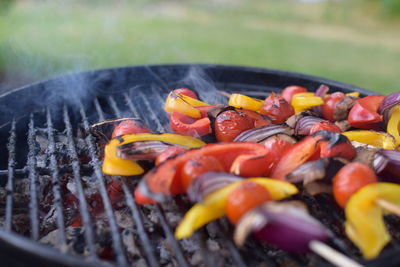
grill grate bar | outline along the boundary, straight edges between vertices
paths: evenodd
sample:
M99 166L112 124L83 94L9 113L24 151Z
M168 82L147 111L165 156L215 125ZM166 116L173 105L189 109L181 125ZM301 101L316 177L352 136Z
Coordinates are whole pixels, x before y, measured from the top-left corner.
M108 98L110 105L112 108L114 112L117 117L118 118L122 118L122 115L113 97L111 96L108 97Z
M162 209L158 204L156 210L158 214L159 212L159 216L161 220L162 227L169 243L172 247L179 265L180 266L188 266L187 262L183 254L183 252L178 242L174 237L171 229L166 219ZM117 105L112 106L112 107L115 114L116 115L121 113ZM127 103L131 103L133 108L134 108L132 101L129 98L129 102L127 99ZM163 126L159 123L157 117L156 120L159 124L161 127ZM148 121L148 126L151 126L150 121Z
M80 112L85 130L89 133L85 140L88 147L92 165L99 185L100 185L100 193L108 220L110 228L112 235L112 241L114 250L116 253L117 263L122 266L127 266L128 264L122 243L121 237L119 233L118 227L113 211L110 199L108 195L103 175L100 166L99 160L96 155L96 151L95 144L93 137L89 132L89 124L84 107L80 103Z
M156 210L159 214L160 222L165 234L169 244L170 244L175 254L178 264L178 266L188 266L188 264L184 256L184 254L181 247L178 242L175 238L173 233L165 216L165 214L162 208L158 203L156 206Z
M6 188L7 195L6 198L5 224L5 231L11 231L12 227L12 223L13 201L14 178L15 159L16 155L15 156L16 142L16 123L15 118L12 120L10 132L9 141L7 145L7 148L9 152L8 163L8 176Z
M49 167L37 167L36 169L36 173L40 175L51 175L52 169ZM29 169L25 167L23 168L17 169L13 169L13 172L14 176L18 176L25 175L29 173ZM69 173L72 171L72 167L68 164L64 165L58 165L59 174L60 173ZM80 169L84 172L91 172L92 170L91 166L87 164L82 164ZM9 172L8 170L0 170L0 176L8 176Z
M36 148L35 137L36 131L34 127L34 117L32 112L30 118L29 124L28 139L28 145L29 149L28 154L27 164L29 172L30 188L30 200L29 204L31 225L31 236L33 240L38 240L39 236L39 224L38 203L38 199L36 187L38 182L37 180L36 165Z
M219 230L218 234L222 239L225 246L226 244L226 246L231 254L237 265L238 266L244 267L247 266L243 260L243 259L240 253L237 248L232 241L228 236L228 234L226 230L222 230L222 229L226 228L221 225L221 220L216 223L217 227Z
M60 189L59 178L59 171L57 163L56 153L56 149L54 133L54 129L50 112L50 109L47 109L47 113L46 115L48 139L49 142L47 152L48 156L50 160L51 179L53 187L54 202L56 210L56 221L59 231L58 231L62 249L66 249L66 244L65 229L63 209L63 202Z
M78 194L80 214L81 214L84 228L85 230L84 232L85 240L89 250L89 256L92 260L97 258L97 257L94 245L94 235L90 217L88 209L88 205L85 196L83 186L81 182L80 165L80 161L79 161L73 138L72 126L70 120L68 110L66 106L64 106L63 111L64 122L66 129L68 144L69 155L72 161L73 173L74 179Z
M95 107L98 115L99 115L99 121L104 121L105 119L104 115L101 108L98 98L96 97L94 100Z
M155 112L154 111L154 107L152 107L148 100L148 98L142 93L144 92L139 92L138 95L141 99L143 101L144 107L148 110L146 118L149 122L149 124L152 122L156 124L156 130L157 132L161 132L165 131L165 129L163 125L161 123L159 118ZM163 106L164 105L160 106L163 107ZM164 111L163 114L165 114Z
M127 105L132 113L133 113L134 117L139 118L139 113L135 106L133 105L132 101L127 93L125 93L123 94ZM117 109L118 111L118 108Z
M143 220L138 207L131 194L131 191L126 184L123 177L120 177L120 179L124 193L126 202L131 211L132 216L134 220L140 240L142 244L147 261L150 266L155 267L159 266L157 259L155 255L153 247L151 244L143 223Z

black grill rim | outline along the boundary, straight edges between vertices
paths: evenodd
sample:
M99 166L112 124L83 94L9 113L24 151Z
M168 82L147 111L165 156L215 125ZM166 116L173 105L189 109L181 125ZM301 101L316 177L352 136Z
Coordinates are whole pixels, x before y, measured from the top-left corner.
M334 90L338 89L346 92L357 91L365 95L373 94L373 92L351 85L313 76L290 72L252 67L205 64L171 64L169 65L156 65L125 67L97 70L66 75L58 77L45 81L36 83L19 88L4 94L0 95L0 106L4 105L6 111L8 107L13 112L0 114L0 133L3 126L11 123L14 117L18 120L18 116L43 108L47 104L44 96L61 80L66 81L80 77L88 78L90 80L97 77L106 77L115 73L123 72L132 73L147 73L147 80L138 80L138 82L146 82L151 83L152 80L162 84L156 75L162 69L175 70L180 72L188 70L193 67L203 69L206 73L211 72L219 77L212 77L224 81L224 77L229 81L229 73L238 73L247 74L256 78L255 82L261 86L270 82L289 85L296 84L308 87L312 90L317 89L314 84L326 84ZM90 258L76 257L64 254L52 248L37 243L30 239L26 238L14 233L10 233L0 228L0 243L5 249L0 252L0 254L7 255L6 251L16 253L16 255L26 255L26 258L34 258L52 264L56 264L60 266L78 266L82 265L87 266L94 265L99 266L99 262L89 262ZM130 88L133 86L124 86L121 92L117 86L113 86L107 93L126 92L125 88ZM106 93L104 91L95 91L87 98L94 98L99 95ZM20 106L19 113L15 115L15 103L23 102ZM275 78L275 80L262 79L263 76ZM42 101L32 101L33 98Z

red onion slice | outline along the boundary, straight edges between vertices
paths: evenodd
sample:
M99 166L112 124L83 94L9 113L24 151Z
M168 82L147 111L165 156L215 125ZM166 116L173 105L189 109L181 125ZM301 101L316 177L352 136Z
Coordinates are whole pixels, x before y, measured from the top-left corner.
M315 96L321 97L324 101L325 96L328 92L329 91L329 87L327 85L321 84L319 88L316 91ZM315 106L311 109L318 115L322 115L322 105L318 106Z
M204 198L211 193L229 184L242 180L243 178L227 173L221 172L208 172L203 174L192 182L188 189L187 193L189 198L193 202L202 202Z
M250 233L254 233L255 237L262 242L272 244L281 249L292 252L305 252L309 251L309 243L314 240L325 242L331 235L330 231L324 227L321 223L309 215L304 209L294 205L290 202L276 203L278 202L269 202L255 208L244 215L236 226L234 239L237 245L243 245L245 240Z
M398 104L400 104L400 92L396 92L386 96L381 103L379 108L378 109L378 114L379 112L382 116L383 114L383 112L389 108L390 108Z
M166 149L173 145L166 142L152 140L150 141L136 141L121 145L117 147L117 156L124 160L135 160L133 161L142 160L155 160L156 157Z
M323 119L313 116L307 116L300 118L296 123L294 129L295 136L296 135L309 135L310 133L310 129L317 123L323 121Z
M278 125L270 125L255 129L251 129L243 132L236 137L233 141L236 142L255 142L257 143L262 141L270 137L279 134L293 135L293 129L288 126L284 124L280 124Z
M383 117L383 122L386 130L386 128L387 124L390 118L392 111L393 108L399 104L400 104L400 92L396 92L386 96L381 103L378 109L378 113L380 113Z
M380 150L375 154L375 158L373 162L373 166L378 176L385 181L400 184L400 151L396 150Z

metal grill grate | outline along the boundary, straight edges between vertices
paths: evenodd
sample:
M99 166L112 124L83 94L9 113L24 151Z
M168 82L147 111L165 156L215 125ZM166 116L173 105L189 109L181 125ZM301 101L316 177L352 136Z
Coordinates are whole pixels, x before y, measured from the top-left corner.
M58 263L68 265L64 254L71 254L75 257L83 260L84 264L102 265L110 263L120 266L138 265L145 263L149 266L177 265L182 266L198 265L213 266L231 265L238 266L278 266L282 265L299 266L324 266L329 264L314 254L301 255L288 253L250 240L243 249L238 249L231 240L232 232L226 220L214 222L198 232L188 241L179 241L174 238L173 231L177 221L170 214L182 217L188 206L184 199L178 197L172 206L167 203L149 208L136 205L132 195L132 181L122 177L116 177L122 187L124 209L122 211L134 224L131 243L127 242L118 217L122 213L113 207L107 190L107 184L111 177L104 175L101 170L100 150L91 134L82 135L82 130L87 133L90 124L107 119L125 117L141 117L154 132L169 132L168 119L162 108L165 97L169 90L186 84L166 82L150 69L146 68L154 79L148 84L117 92L95 96L90 101L72 106L65 105L60 108L48 107L30 114L26 119L13 119L8 126L8 149L7 169L0 170L0 177L5 181L4 185L6 194L5 198L3 226L5 231L20 234L39 242L50 233L43 230L42 226L46 213L41 206L43 200L42 191L51 195L51 204L54 209L54 229L60 253ZM343 234L343 213L332 203L332 199L324 196L314 197L302 195L300 199L306 202L313 214L334 232L335 238L332 245L353 258L360 260L359 253ZM99 253L99 230L96 217L92 214L84 180L85 175L93 178L104 210L104 219L109 235L109 244L112 251L107 259ZM68 236L71 222L67 220L65 183L69 178L75 187L78 204L77 209L82 222L81 232L75 236L78 247L70 248L72 238ZM265 96L266 90L278 90L273 86L269 87L237 83L224 83L213 84L220 90L240 92L256 97ZM28 200L29 204L24 231L17 222L21 216L16 198L21 186L20 180L29 180ZM41 133L45 133L46 144L44 165L38 163L39 151L37 138ZM210 90L207 95L207 101L220 98L218 92ZM391 218L388 225L395 230L400 220ZM390 248L398 246L399 234L394 230L395 236ZM59 147L60 138L65 138L65 147ZM135 247L137 255L132 256L130 245ZM153 214L159 223L152 221L149 214ZM17 157L20 152L26 153L26 157ZM21 167L21 159L25 162L25 166ZM80 143L85 143L83 152ZM82 160L83 153L88 158ZM20 139L25 140L22 146Z

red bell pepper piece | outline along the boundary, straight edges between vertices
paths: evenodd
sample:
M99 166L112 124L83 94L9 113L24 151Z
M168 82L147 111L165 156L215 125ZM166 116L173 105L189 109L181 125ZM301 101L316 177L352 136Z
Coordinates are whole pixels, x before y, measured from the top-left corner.
M286 176L302 164L310 159L315 160L321 157L335 157L333 156L342 157L351 160L356 156L356 152L350 141L344 136L338 133L326 131L320 131L310 136L308 136L289 149L280 159L275 168L272 172L271 177L280 180L285 180Z
M317 151L318 147L318 140L322 138L317 138L313 136L306 136L303 140L299 142L289 149L287 151L279 160L271 175L271 178L284 181L286 179L286 175L293 171L302 164L307 161L309 157L310 157Z
M173 112L170 117L170 126L173 131L179 134L186 135L194 137L199 137L211 133L210 120L206 117L199 119L195 119L191 117L177 112Z
M323 131L321 130L333 132L340 133L342 132L340 128L336 125L333 123L329 121L322 121L315 124L311 127L310 132L309 134L311 135L319 131Z
M377 111L380 105L384 98L384 95L371 95L357 100L355 104L350 111L348 117L348 121L351 126L363 129L370 129L379 130L381 129L380 122L382 121L382 117Z
M166 149L161 153L158 155L155 161L155 165L157 166L159 165L168 159L173 157L185 151L186 151L186 149L178 146L171 146Z
M229 172L236 158L241 155L251 155L255 156L260 155L265 155L267 149L261 144L242 142L244 143L226 143L210 144L198 149L192 149L174 158L169 159L152 170L145 175L136 191L140 190L139 194L161 200L163 197L177 194L184 193L184 189L182 183L182 169L185 163L197 156L211 156L215 158L222 167L225 172ZM141 204L140 199L136 199L139 204ZM268 157L266 157L266 162L268 162ZM255 176L263 175L261 173Z

